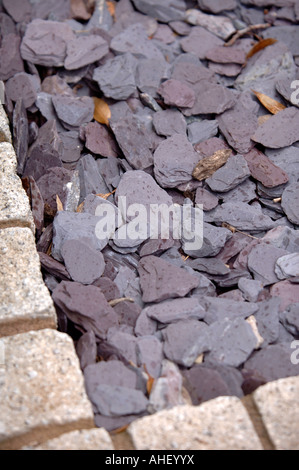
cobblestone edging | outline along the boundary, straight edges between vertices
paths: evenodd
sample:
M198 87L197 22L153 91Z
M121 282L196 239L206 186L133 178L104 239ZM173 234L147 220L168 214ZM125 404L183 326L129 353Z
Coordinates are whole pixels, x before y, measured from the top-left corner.
M83 377L71 338L56 331L56 314L50 295L43 281L34 239L34 226L28 199L16 174L16 157L12 146L8 120L0 104L0 332L0 449L75 450L148 449L152 450L257 449L299 449L298 429L299 415L299 377L292 377L267 384L243 400L233 397L220 397L198 406L181 406L139 419L131 424L127 431L112 437L105 430L94 428L92 407L85 392Z

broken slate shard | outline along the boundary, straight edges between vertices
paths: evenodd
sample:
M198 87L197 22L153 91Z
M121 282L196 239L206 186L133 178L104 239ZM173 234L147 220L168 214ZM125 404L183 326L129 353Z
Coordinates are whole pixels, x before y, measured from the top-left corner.
M293 183L288 186L284 191L282 195L282 202L281 200L282 207L288 218L294 225L299 225L299 183Z
M146 30L143 25L139 23L135 23L124 30L114 37L111 42L110 47L113 52L117 55L126 53L130 53L138 59L144 58L157 60L163 63L164 59L162 52L155 46L154 42L149 39Z
M254 247L251 251L248 257L248 269L253 273L254 279L262 282L263 286L271 285L279 281L279 280L275 273L275 265L277 260L282 256L283 256L289 253L287 251L280 248L277 248L269 244L261 243Z
M152 302L159 302L172 298L185 297L188 293L199 285L199 280L194 276L189 274L186 270L179 268L160 258L153 256L149 256L141 259L138 270L140 277L140 282L143 295L142 299L145 303Z
M223 379L218 371L214 369L214 363L211 368L205 367L201 364L196 364L188 370L183 370L184 381L184 385L188 392L192 400L192 404L195 406L199 405L204 402L211 400L220 396L228 396L231 394L228 386Z
M7 81L5 89L7 95L11 100L15 102L21 97L22 97L25 108L29 108L36 102L37 94L40 90L41 83L39 77L35 75L28 74L24 72L21 72L16 74L11 78Z
M289 179L287 173L282 169L275 165L267 156L257 149L253 148L249 153L243 155L247 163L252 177L263 184L266 187L271 188L287 183Z
M184 83L174 79L170 79L162 83L162 84L158 90L158 92L162 97L166 105L186 108L191 108L194 106L196 97L195 98L195 93L192 88L189 87Z
M250 176L250 172L247 163L245 159L242 155L237 154L230 157L225 165L221 168L216 171L211 177L206 180L206 182L212 191L219 192L226 192L231 190L246 180Z
M42 196L45 203L48 206L47 211L50 209L55 215L57 208L57 196L58 196L64 208L66 205L69 190L68 189L68 185L72 180L73 172L61 167L52 167L48 168L44 175L37 180L37 184Z
M205 313L204 309L201 306L197 298L184 298L182 299L177 299L165 301L158 304L147 307L143 310L150 319L158 321L158 322L164 324L174 323L182 320L186 320L193 319L200 320L204 319Z
M85 145L87 149L96 154L105 157L118 157L117 145L113 137L109 132L105 126L96 122L90 122L83 128L83 132L86 140Z
M218 47L223 45L223 41L215 35L211 33L204 28L200 26L194 26L189 35L181 40L181 46L184 52L188 52L193 54L200 59L205 59L207 52L214 47Z
M169 21L180 20L184 20L184 12L185 6L178 0L164 0L162 4L160 0L133 0L133 3L136 9L142 13L151 16L159 21L163 23L168 23Z
M192 180L192 173L194 168L198 161L198 155L194 150L192 145L188 140L186 136L180 135L174 135L162 142L154 153L154 171L156 179L161 186L165 188L174 188L184 183L186 183Z
M67 46L66 57L64 65L65 69L70 70L75 70L98 61L104 57L108 53L109 49L108 44L101 36L97 35L91 35L85 36L78 37L70 41L68 41Z
M277 276L280 280L286 279L290 277L294 277L299 276L299 253L291 253L283 256L276 261L275 272Z
M103 385L98 386L96 390L96 394L93 398L93 403L98 411L100 413L105 416L121 416L133 414L139 415L138 414L146 411L148 401L144 394L139 390L118 386Z
M125 100L131 96L136 90L135 77L135 73L138 61L131 53L126 53L111 59L110 59L103 65L94 70L93 78L98 84L101 90L105 96L117 100Z
M24 64L20 54L20 46L21 40L19 36L13 33L4 36L1 42L0 47L1 62L0 65L0 80L7 80L12 77L19 72L24 72Z
M93 99L87 96L79 97L74 97L62 95L57 95L52 97L52 101L56 112L59 118L64 126L67 130L73 130L81 126L82 124L90 122L93 118L94 112L94 103Z
M153 119L153 125L157 134L167 137L171 137L172 135L177 134L186 135L186 131L187 127L186 121L183 115L177 110L167 109L168 110L159 111L154 114Z
M88 285L93 283L102 276L105 268L105 262L102 253L86 243L79 240L68 240L62 245L61 254L67 269L73 281Z
M61 22L51 21L47 21L40 19L36 19L28 24L21 46L21 55L23 59L34 64L50 67L60 67L64 65L67 43L75 38L74 34L70 26Z
M215 120L204 120L200 122L194 122L188 125L187 132L189 140L193 145L209 139L217 135L218 133L218 122Z
M291 107L285 109L268 119L265 123L260 126L252 137L254 141L270 148L283 148L291 145L299 140L298 132L299 122L299 110L295 107Z

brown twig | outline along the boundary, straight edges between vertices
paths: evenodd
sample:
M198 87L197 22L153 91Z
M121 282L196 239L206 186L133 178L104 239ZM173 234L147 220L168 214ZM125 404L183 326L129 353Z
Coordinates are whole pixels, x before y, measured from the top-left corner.
M246 34L253 32L255 30L262 29L266 29L272 26L268 23L265 24L263 24L251 25L241 30L237 31L229 41L225 44L223 44L227 47L231 46L240 38Z

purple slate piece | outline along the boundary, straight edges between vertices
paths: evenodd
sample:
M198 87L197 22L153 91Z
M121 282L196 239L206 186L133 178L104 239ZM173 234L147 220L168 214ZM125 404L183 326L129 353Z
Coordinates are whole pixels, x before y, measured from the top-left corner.
M217 192L226 192L231 190L246 180L250 176L250 172L246 161L243 156L238 154L230 157L225 165L219 169L210 177L206 181L211 190Z
M47 19L50 18L55 19L55 21L63 21L70 17L70 5L68 0L48 0L45 2L42 0L35 0L32 4L32 17L35 18Z
M234 108L225 112L217 118L220 130L230 145L232 147L238 152L242 154L250 151L254 145L254 143L251 139L258 127L258 122L257 118L258 106L247 93L243 93L239 98Z
M61 159L64 164L73 164L77 163L81 156L81 152L83 148L83 144L79 138L78 132L74 131L68 131L64 132L60 132L59 135L62 141L63 146L63 150L61 155Z
M97 287L99 287L101 291L105 296L105 297L108 302L115 299L120 298L120 294L119 290L117 286L110 278L102 276L102 277L96 280L93 284ZM117 310L116 307L115 310Z
M12 101L16 102L21 95L25 108L29 108L34 104L36 100L37 94L40 90L40 85L41 85L39 77L35 75L31 75L24 72L20 72L15 75L7 81L6 86L6 94Z
M93 331L98 338L105 339L109 328L118 325L118 317L101 292L96 286L87 286L74 282L62 281L53 292L53 301L67 316L72 321L83 331Z
M185 5L179 0L164 0L162 4L160 0L133 0L133 4L137 10L146 15L152 16L162 23L168 23L169 21L178 20L184 19L184 13Z
M171 137L172 135L177 134L186 135L187 125L184 116L180 112L176 110L169 109L167 110L159 111L154 114L153 119L153 125L157 134L167 137Z
M37 184L39 188L45 203L56 213L57 207L57 203L56 198L57 194L64 206L67 199L68 192L67 188L67 184L72 180L73 172L61 167L52 167L47 170L44 175L37 180Z
M16 34L16 27L14 22L10 16L4 13L0 12L0 36L2 40L6 35L11 34Z
M138 415L138 414L146 411L148 400L141 391L119 386L103 385L98 386L92 399L93 404L95 405L98 411L105 416L120 416L134 414Z
M61 254L67 269L72 279L77 282L87 285L94 283L98 279L100 278L104 271L105 267L105 262L102 254L91 246L89 246L85 243L78 240L68 240L62 245Z
M299 225L299 212L298 208L299 190L299 183L297 182L298 183L293 183L286 188L283 193L282 198L282 207L288 218L293 224Z
M89 154L81 157L78 164L77 169L79 171L80 183L80 204L89 194L107 194L109 191L100 173L97 165L95 159Z
M223 276L229 273L230 271L228 267L222 261L215 258L199 258L192 260L188 259L187 262L188 266L195 270L200 271L207 273L211 275L221 275Z
M154 335L157 330L157 322L153 320L148 317L146 311L146 307L140 314L136 322L135 328L134 330L135 334L137 337L142 336Z
M250 325L241 318L238 318L233 320L229 319L214 322L209 328L208 334L210 338L210 352L207 357L211 360L227 365L237 367L244 363L255 349L257 341L256 337Z
M246 54L244 50L233 47L216 47L208 51L205 58L213 62L224 64L238 64L243 65L246 60Z
M222 75L226 77L236 77L240 73L242 69L240 65L234 64L228 64L230 63L223 64L219 63L209 62L208 66L209 70L210 70L216 74Z
M92 330L83 334L78 341L76 345L76 352L79 358L82 371L88 366L96 363L97 351L96 338L94 333Z
M212 210L216 207L218 206L219 200L216 195L207 190L202 188L198 188L196 191L196 195L195 202L197 204L201 204L203 205L203 209L204 211L208 211Z
M270 285L275 283L279 281L279 280L275 273L275 264L278 259L283 256L289 253L287 251L273 246L269 244L261 243L252 249L248 257L248 266L249 270L253 273L254 279L262 282L264 286Z
M191 275L181 268L178 268L163 260L154 256L149 256L141 259L138 270L140 277L140 283L143 294L142 298L144 302L160 302L167 299L180 297L184 297L193 289L199 285L199 281L195 276Z
M200 9L204 11L210 12L216 14L226 10L234 10L237 6L237 1L235 0L197 0Z
M169 66L165 60L145 59L140 59L137 66L136 73L136 84L139 90L144 93L148 93L150 96L155 97L157 96L157 91L159 87L162 80L163 79L167 78L168 74L167 74Z
M258 150L254 148L248 153L243 155L248 165L252 177L261 182L265 187L271 188L287 183L289 178L286 172L282 169L276 166L268 157Z
M220 114L231 108L236 104L237 100L237 93L234 91L221 85L215 84L213 82L201 81L192 87L195 92L196 96L196 100L195 104L191 109L187 108L182 109L183 114L186 116L190 116L198 114Z
M270 345L263 349L254 353L244 364L244 370L253 371L261 377L267 382L298 375L299 369L299 365L293 365L290 359L292 351L289 343L281 343L283 344Z
M158 92L162 97L166 105L191 108L194 106L196 97L195 98L195 93L192 89L182 82L174 79L170 79L162 83L162 84L158 90Z
M84 370L84 374L85 384L88 396L92 401L96 393L97 387L104 384L115 386L115 385L135 389L137 385L137 375L120 361L118 360L111 360L107 362L103 361L94 364L88 365Z
M138 319L142 310L140 306L136 303L134 302L124 301L115 305L114 309L117 313L119 317L121 323L130 326L135 327L137 319Z
M43 81L42 80L41 88L43 92L53 95L60 94L64 94L73 95L73 91L69 85L67 84L66 80L61 77L58 75L54 75L46 77L45 77Z
M230 392L228 386L222 378L219 372L211 368L205 367L201 365L195 365L189 370L183 371L183 375L185 379L184 384L191 397L193 405L199 405L204 402L211 400L220 396L229 396Z
M83 128L83 132L85 135L86 140L85 145L87 149L96 154L100 155L104 157L110 157L108 156L117 157L118 155L117 150L117 146L115 141L105 126L100 124L96 122L90 122Z
M94 70L93 79L98 83L101 90L105 96L118 100L124 100L130 97L136 91L135 77L135 73L138 61L132 54L126 53L109 60L104 64Z
M52 256L59 261L62 261L61 250L64 243L68 240L78 240L83 239L100 251L108 244L108 239L101 239L96 236L96 228L99 218L86 213L76 213L64 211L59 211L54 219L53 226L53 237Z
M130 53L138 59L145 58L160 61L164 59L161 52L148 37L146 30L143 25L137 23L130 26L120 33L113 38L110 45L111 50L117 55L126 53Z
M126 360L126 361L131 362L136 365L137 363L136 348L136 344L137 338L131 334L122 331L118 329L118 331L114 331L112 328L108 333L107 339L110 346L112 346L118 354Z
M299 336L299 317L298 313L299 309L299 304L297 303L291 305L281 314L280 315L280 320L288 332L295 336Z
M208 31L204 28L200 26L194 26L189 35L181 40L181 46L184 52L190 52L200 59L205 59L207 52L212 48L221 46L225 43L221 39L216 36Z
M156 379L160 377L162 361L164 356L163 353L163 346L161 342L154 336L144 336L137 339L136 346L137 365L143 369L152 377Z
M285 280L277 283L270 287L270 293L271 297L278 297L280 300L280 312L282 312L289 306L294 303L299 303L299 284L292 284L289 280Z
M102 159L97 161L98 166L101 174L106 184L110 191L113 191L118 185L120 181L121 177L121 171L119 161L114 157L107 157L106 159Z
M30 21L31 17L31 11L32 7L29 1L30 0L25 0L20 3L16 0L3 0L3 5L8 14L11 16L16 23L23 22L27 23Z
M148 131L143 123L139 119L132 115L133 116L126 116L126 119L111 122L111 128L119 146L123 152L129 164L137 170L142 170L149 167L153 164L152 143Z
M204 120L200 122L194 122L188 125L187 133L189 140L193 145L209 139L217 135L218 133L218 122L215 120Z
M278 340L279 336L279 314L280 302L278 298L271 298L264 301L258 302L259 309L254 316L257 322L258 331L264 340L263 347L269 344L273 343Z
M24 71L24 66L23 61L20 55L20 37L15 34L11 33L6 35L5 35L1 42L0 47L0 54L1 58L0 67L0 80L7 80L12 77L17 73Z
M273 148L283 148L291 145L299 140L298 132L299 122L299 110L295 107L291 107L277 113L260 126L252 137L255 142L260 143L266 147Z
M57 96L53 96L52 101L56 112L59 118L66 129L71 130L79 127L84 123L88 123L93 119L94 109L94 103L93 99L87 96L79 97L74 97L62 95Z
M35 64L51 67L58 67L63 66L66 55L66 48L68 41L73 40L75 36L70 26L64 23L53 21L47 21L39 19L34 19L27 27L21 46L21 55L23 59Z
M70 280L70 277L64 265L55 260L50 256L45 253L39 252L39 254L41 265L43 269L57 278L57 279L66 281Z
M186 183L192 180L192 173L198 162L198 155L194 150L192 145L185 136L177 134L167 139L160 144L154 154L154 171L156 179L161 186L165 188L174 188L183 183Z
M188 320L192 319L199 320L204 320L205 312L197 298L184 298L182 299L176 299L162 302L156 305L149 306L144 309L148 317L163 324L175 323L184 320Z
M213 323L222 321L226 318L230 320L239 319L237 318L245 319L254 314L258 311L258 305L254 303L249 303L241 301L232 301L231 299L219 298L215 298L204 296L200 300L203 307L206 311L206 315L204 319L205 323L209 325Z
M175 241L170 238L169 239L163 240L159 239L155 240L150 240L146 242L145 243L141 248L139 253L140 257L146 256L149 255L159 255L163 253L165 251L170 248L174 246L174 242Z
M38 138L29 149L28 156L25 165L23 176L32 175L37 182L40 177L44 175L47 170L53 167L61 167L62 165L61 159L62 147L62 142L57 132L56 123L55 121L49 121L39 129Z
M204 322L200 322L196 320L184 320L170 325L165 329L162 332L164 343L164 355L170 360L184 367L191 367L195 361L201 354L210 350L210 342L208 334L209 328Z
M78 37L72 40L67 42L66 58L64 64L65 69L70 70L75 70L98 61L104 57L108 53L109 49L108 44L104 39L97 35L91 35L87 36Z

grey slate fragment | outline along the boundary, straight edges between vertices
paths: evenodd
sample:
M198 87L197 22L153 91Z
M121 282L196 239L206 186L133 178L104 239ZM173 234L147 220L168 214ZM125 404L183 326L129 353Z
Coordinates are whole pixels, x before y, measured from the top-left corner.
M238 93L226 87L219 84L215 84L214 81L210 82L205 81L201 81L192 86L196 96L196 102L192 108L182 108L182 111L185 116L191 116L199 114L220 114L232 108L236 104L238 97Z
M253 273L254 279L262 282L264 286L270 285L275 283L279 281L279 280L275 273L275 264L278 258L289 253L285 250L281 249L265 243L261 243L254 247L251 251L248 257L248 266L249 270Z
M219 128L222 133L227 140L230 146L240 153L246 153L250 151L254 145L251 138L258 127L257 115L259 107L252 99L249 93L242 93L240 96L236 104L233 109L225 111L223 114L217 117Z
M130 53L138 59L146 58L148 59L152 59L163 62L164 58L160 51L148 37L146 30L139 22L130 26L120 33L113 38L110 45L111 50L117 55L126 53Z
M189 266L198 271L201 271L207 273L211 275L224 275L228 274L230 270L229 269L225 264L224 262L215 258L197 258L199 259L195 259L188 262L188 266Z
M211 48L206 54L206 59L216 63L227 64L236 64L243 65L246 60L246 55L245 51L236 47L225 47L221 47Z
M136 337L128 333L122 331L118 329L115 331L111 329L108 333L107 339L109 344L113 346L116 351L127 361L137 364L136 348L136 344L137 340Z
M256 199L256 184L248 177L245 181L233 189L225 193L217 193L217 197L224 203L228 202L232 203L237 202L249 203L255 199Z
M217 135L218 133L218 122L215 120L204 120L200 122L194 122L188 125L187 131L188 139L193 145L203 141L205 141Z
M263 349L254 353L244 364L244 370L254 371L260 375L267 382L298 375L299 366L292 364L290 357L292 353L292 349L290 347L290 343L282 343L275 345L270 345Z
M216 171L210 178L206 179L206 182L212 191L219 192L226 192L231 190L246 180L251 174L246 161L242 155L238 154L230 157L225 165Z
M186 136L178 135L174 135L167 139L160 144L154 154L154 171L156 179L161 186L165 188L174 188L181 184L192 180L192 173L198 161L198 156Z
M208 355L208 359L230 366L238 367L245 362L256 347L256 338L250 325L244 320L240 318L232 320L226 319L213 323L209 328L208 333L211 339L210 347L211 351Z
M205 211L209 211L218 206L219 200L216 195L215 195L209 191L200 187L196 190L196 192L195 203L203 206L203 210Z
M299 252L299 233L298 231L285 226L280 226L273 229L266 234L263 239L265 242L269 242L278 248L284 249L290 252L290 253Z
M266 154L273 163L282 169L288 174L289 180L289 184L293 183L298 181L299 175L299 149L295 145L287 147L280 149L266 149Z
M190 240L186 240L183 233L182 246L185 253L195 258L203 258L217 255L231 237L232 236L232 232L225 228L220 227L216 227L208 223L204 222L203 227L203 244L201 248L196 250L192 249L189 249L186 245L190 243ZM189 224L188 219L185 224Z
M210 362L206 360L200 367L204 368L206 367L215 371L217 371L227 386L231 395L241 398L245 395L242 390L243 377L240 371L233 367L220 364L214 362Z
M283 256L276 261L275 272L277 276L280 280L287 279L290 277L294 277L299 276L299 253L290 253L290 254Z
M111 122L111 128L119 146L123 152L129 164L137 170L143 170L149 167L153 164L152 143L148 131L143 123L136 116L128 115L125 119Z
M133 390L129 388L119 386L103 385L98 386L93 397L93 402L96 407L98 412L105 416L121 416L133 414L138 414L146 411L148 401L142 392L138 390Z
M200 59L205 59L206 53L214 47L222 46L224 42L219 38L202 27L200 26L194 26L189 35L181 40L181 46L184 52L190 52Z
M91 284L102 276L105 268L105 263L103 255L93 247L79 240L68 240L62 245L61 253L66 267L71 277L75 281L86 285Z
M136 73L136 85L141 92L146 93L153 97L157 97L157 91L161 83L162 79L168 78L168 72L169 66L165 60L145 59L140 59L137 66Z
M162 97L166 105L184 108L191 108L194 106L196 97L195 96L195 92L189 86L184 83L174 79L169 79L161 84L158 90L158 92Z
M184 367L191 367L195 361L201 354L210 350L210 343L208 333L209 328L205 323L194 320L185 320L169 325L166 329L162 330L162 333L164 341L164 352L166 357L170 360Z
M229 396L230 394L229 388L221 376L219 372L211 367L208 367L201 365L194 365L191 369L183 371L184 381L184 385L189 393L192 400L192 404L196 406L220 396Z
M66 70L75 70L98 61L104 57L108 53L109 49L108 44L100 35L92 35L78 37L72 40L67 43L66 57L65 61L64 66Z
M299 182L293 183L288 186L284 191L282 195L282 200L281 204L284 211L289 220L294 224L299 225L299 207L298 203L299 195Z
M94 112L94 103L93 99L87 96L80 97L60 96L52 96L52 102L54 106L56 112L59 118L66 129L71 130L80 127L80 125L90 122L93 118Z
M0 80L7 80L15 75L16 73L24 71L24 64L20 54L20 44L21 40L19 36L15 33L11 33L4 36L1 43L0 51L1 55L0 74Z
M275 38L280 42L286 45L293 56L299 56L299 33L298 28L294 25L286 25L284 26L274 26L268 29L263 32L263 38Z
M27 114L22 98L17 100L14 110L13 117L13 146L16 154L17 160L17 173L22 175L28 151L29 133ZM0 132L0 140L4 139L2 133L6 134L3 128ZM9 129L8 122L6 127Z
M258 280L254 280L243 277L241 278L240 278L238 283L238 287L241 291L245 300L249 301L250 302L257 302L258 300L259 295L262 291L263 290L263 286L262 282Z
M195 298L185 298L181 299L176 299L168 301L160 302L159 304L150 306L145 308L144 310L149 318L163 324L175 323L184 320L196 319L197 320L203 320L205 315L205 311L201 306L199 301Z
M101 90L106 97L112 98L115 100L124 100L130 97L136 91L135 77L135 73L138 61L131 53L126 53L111 59L110 59L103 65L94 70L93 79L98 83Z
M141 259L138 270L139 271L141 288L144 296L142 298L145 303L152 302L160 302L164 300L173 298L184 297L193 289L199 285L199 281L195 276L191 275L181 268L174 266L160 258L153 256L149 256Z
M257 324L258 330L260 334L264 340L263 347L269 344L273 343L278 340L279 336L279 318L280 300L277 298L270 298L270 299L258 302L258 310L254 316L256 320Z
M53 237L52 256L59 261L62 261L61 249L62 249L64 243L68 240L77 240L84 239L98 250L102 250L108 243L108 239L100 240L96 235L96 226L100 219L87 213L76 213L64 211L59 211L54 219L53 226Z
M167 137L171 137L172 135L177 134L186 135L187 125L186 121L183 115L177 110L167 109L168 110L159 111L154 114L153 119L153 125L157 134Z
M298 134L299 120L299 110L295 107L290 107L281 111L277 114L268 119L265 123L260 126L252 137L254 141L270 148L283 148L291 145L299 140Z
M295 302L295 304L290 305L284 312L280 314L280 320L288 332L295 336L299 336L299 304Z
M80 203L90 194L107 194L109 191L98 169L95 159L89 154L81 157L77 166L77 170L79 171L80 183Z
M40 90L41 83L38 76L29 74L24 72L21 72L16 74L6 82L5 89L6 96L10 99L15 102L22 96L25 108L30 108L34 104L36 100L37 94Z
M88 332L83 334L79 339L76 345L76 352L79 358L82 371L89 365L97 363L96 362L97 350L96 339L95 335L93 331Z
M27 27L24 37L21 44L21 55L23 59L32 63L49 67L59 67L63 66L66 55L66 46L68 42L74 39L74 34L69 25L56 21L47 21L40 19L34 19Z
M163 357L163 346L161 342L154 336L143 336L138 339L136 343L136 347L137 365L143 369L152 377L156 379L160 376Z
M268 230L274 227L274 223L270 217L263 215L260 207L252 206L248 204L239 202L235 202L231 203L227 202L206 214L205 219L209 222L213 222L217 224L228 223L239 230L245 231L256 232Z
M208 277L202 273L198 272L194 270L189 266L185 266L186 271L195 276L196 276L199 281L199 283L198 287L192 290L191 295L192 298L197 298L203 296L208 296L215 297L216 295L216 288L214 283L212 283Z
M58 119L58 117L52 102L52 95L48 93L44 92L39 92L36 97L35 105L39 110L44 118L46 118L46 120L56 120L56 124L57 128L58 131L62 131L66 130L64 128Z
M185 5L178 0L166 0L162 3L158 0L133 0L133 3L137 10L146 15L152 16L162 23L168 23L169 21L180 20L184 20L184 13Z
M197 0L200 9L204 11L210 12L216 14L226 10L234 10L237 6L237 1L235 0Z
M79 137L79 133L75 131L68 131L64 132L60 132L59 134L63 144L63 151L61 157L62 162L67 163L76 163L80 159L82 148L83 150L83 145Z
M134 331L137 337L142 336L154 335L154 334L157 330L157 322L151 319L147 316L147 308L144 308L137 319Z
M232 301L231 299L219 298L215 298L204 296L201 299L201 304L206 311L206 315L204 319L205 323L210 324L224 320L226 318L233 320L239 317L245 319L254 314L258 311L258 305L254 303L250 303L239 301Z

